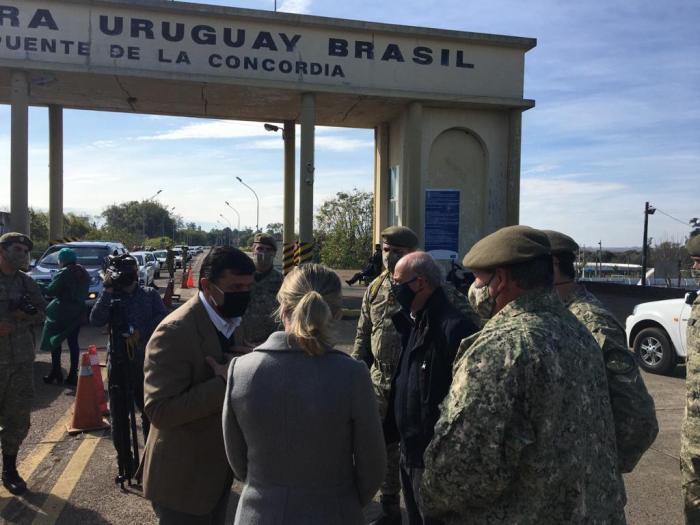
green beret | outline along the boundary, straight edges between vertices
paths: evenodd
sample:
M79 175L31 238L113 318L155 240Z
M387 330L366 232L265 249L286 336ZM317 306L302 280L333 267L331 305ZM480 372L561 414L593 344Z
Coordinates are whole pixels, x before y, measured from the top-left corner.
M473 269L489 269L524 262L545 255L551 255L550 245L546 235L541 231L527 226L517 225L502 228L478 241L464 257L463 263L466 268Z
M541 230L547 237L549 241L551 249L551 253L554 255L561 253L570 253L575 254L579 249L579 245L574 240L574 239L560 232L552 230Z
M695 257L700 257L700 234L693 235L695 236L690 237L686 244L686 248L690 256Z
M385 243L394 246L414 249L418 247L418 238L414 231L407 227L401 226L391 226L382 231L381 236Z
M264 233L259 233L255 235L253 242L266 245L271 247L277 251L277 245L275 239L272 235Z
M0 236L0 244L6 244L19 243L25 245L29 250L33 249L33 243L30 238L26 235L21 233L13 232L9 232Z

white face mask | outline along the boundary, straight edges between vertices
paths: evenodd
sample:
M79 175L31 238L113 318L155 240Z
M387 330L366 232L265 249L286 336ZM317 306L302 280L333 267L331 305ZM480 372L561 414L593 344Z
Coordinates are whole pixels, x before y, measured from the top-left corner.
M254 263L257 271L262 272L268 270L272 266L274 259L274 254L265 252L260 252L258 253L254 253L253 256Z
M468 293L468 299L470 304L479 317L483 319L490 319L493 315L496 304L496 298L491 296L489 289L490 282L494 278L495 273L484 286L479 287L475 286L475 282L471 284Z

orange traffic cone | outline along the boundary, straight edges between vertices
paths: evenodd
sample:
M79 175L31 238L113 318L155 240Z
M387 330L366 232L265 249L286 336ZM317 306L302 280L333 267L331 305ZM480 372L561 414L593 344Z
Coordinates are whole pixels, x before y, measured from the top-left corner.
M163 298L163 302L167 309L172 307L174 291L174 283L173 279L169 279Z
M90 362L92 371L93 381L97 397L100 413L104 415L109 413L105 393L103 379L96 347L95 345L89 345L88 350L90 357Z
M188 272L187 286L188 288L192 288L194 287L193 278L192 266L190 264Z
M187 278L188 274L187 267L183 265L182 271L181 288L183 289L187 289L188 287L188 280Z
M99 404L92 376L92 368L90 362L90 353L84 352L81 359L81 364L72 422L67 428L68 434L75 434L93 430L110 429L109 423L101 416Z

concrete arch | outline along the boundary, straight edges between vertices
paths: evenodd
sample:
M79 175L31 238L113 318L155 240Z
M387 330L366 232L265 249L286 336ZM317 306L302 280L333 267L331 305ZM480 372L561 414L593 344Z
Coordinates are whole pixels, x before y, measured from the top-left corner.
M462 256L473 244L483 236L486 228L488 193L488 150L484 141L476 132L464 127L454 127L441 131L433 141L430 149L426 182L426 189L454 189L460 191L460 227L459 252Z

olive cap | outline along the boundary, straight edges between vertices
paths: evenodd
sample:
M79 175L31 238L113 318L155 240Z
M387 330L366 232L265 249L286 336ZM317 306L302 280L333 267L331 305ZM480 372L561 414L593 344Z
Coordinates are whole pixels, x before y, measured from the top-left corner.
M552 230L541 230L547 237L549 241L551 249L551 254L556 255L562 253L570 253L575 254L579 249L579 245L569 236L560 232Z
M478 241L464 257L463 263L466 268L473 269L489 269L524 262L545 255L551 255L550 245L546 235L541 231L524 225L517 225L502 228Z
M26 235L21 233L13 232L9 232L0 236L0 244L6 244L19 243L28 246L29 250L33 249L33 243L31 239Z
M686 244L686 248L690 256L695 257L700 257L700 234L693 235L695 236L690 237Z
M418 247L418 238L414 231L407 227L401 226L391 226L382 231L381 236L383 241L388 244L394 246L414 249Z
M265 233L259 233L254 236L254 243L263 244L272 247L276 252L277 246L275 239L272 235Z

